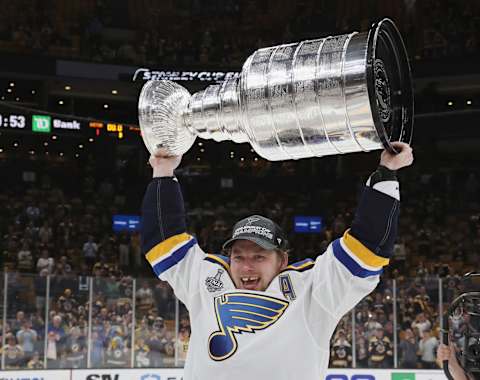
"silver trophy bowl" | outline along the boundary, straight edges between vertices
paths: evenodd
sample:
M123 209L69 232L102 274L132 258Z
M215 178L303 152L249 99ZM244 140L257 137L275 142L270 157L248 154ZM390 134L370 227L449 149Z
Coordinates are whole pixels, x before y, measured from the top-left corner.
M248 142L259 155L270 161L296 159L374 150L384 148L395 153L392 141L411 142L413 126L413 95L411 74L407 54L400 34L391 19L383 19L367 32L341 35L259 49L246 60L239 78L230 79L190 95L187 90L171 81L150 81L145 84L139 97L139 122L145 144L151 154L181 155L188 151L197 137L219 141L229 140L239 143Z

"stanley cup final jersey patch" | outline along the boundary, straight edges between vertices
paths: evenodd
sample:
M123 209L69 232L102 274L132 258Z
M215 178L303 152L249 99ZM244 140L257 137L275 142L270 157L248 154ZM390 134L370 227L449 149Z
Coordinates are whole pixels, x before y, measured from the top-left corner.
M283 314L289 305L288 301L283 300L268 296L241 292L236 292L215 297L214 301L216 317L219 329L210 335L208 343L208 349L210 357L216 361L222 361L234 355L238 347L238 345L235 335L244 333L255 333L256 330L262 330L267 328L277 321Z
M212 277L207 277L205 281L205 284L208 291L213 293L219 291L223 289L224 285L223 281L221 279L222 274L224 273L224 269L218 269L216 275Z

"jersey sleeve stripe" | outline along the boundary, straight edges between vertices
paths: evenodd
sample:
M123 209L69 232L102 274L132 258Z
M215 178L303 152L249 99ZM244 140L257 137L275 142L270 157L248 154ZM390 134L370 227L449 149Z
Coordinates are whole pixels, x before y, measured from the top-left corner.
M377 268L385 266L389 264L389 259L375 254L357 239L349 233L348 229L343 236L343 242L348 251L355 255L359 259L366 265Z
M339 260L348 271L353 275L357 277L364 278L372 276L380 275L383 271L383 269L376 270L372 270L366 269L358 264L341 245L340 239L336 239L332 244L333 253L337 260Z
M151 265L155 265L159 260L163 260L163 256L167 256L187 242L192 238L191 236L186 233L175 235L161 242L153 247L146 255L147 259Z
M155 273L159 276L164 272L179 263L186 255L190 248L197 244L196 239L193 238L187 242L187 243L176 250L170 255L163 260L152 266Z
M221 265L222 267L228 271L230 270L230 266L228 262L224 260L220 256L211 254L207 254L204 260L217 264Z
M172 237L155 246L146 256L154 271L158 276L178 263L183 259L191 247L192 247L197 243L196 239L187 234L180 234Z

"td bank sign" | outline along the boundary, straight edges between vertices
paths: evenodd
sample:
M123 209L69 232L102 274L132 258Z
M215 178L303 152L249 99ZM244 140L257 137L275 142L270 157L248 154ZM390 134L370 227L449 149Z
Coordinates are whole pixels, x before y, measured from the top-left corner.
M42 133L49 133L53 130L75 130L80 131L81 125L79 121L75 120L64 120L56 118L46 115L32 115L32 131Z

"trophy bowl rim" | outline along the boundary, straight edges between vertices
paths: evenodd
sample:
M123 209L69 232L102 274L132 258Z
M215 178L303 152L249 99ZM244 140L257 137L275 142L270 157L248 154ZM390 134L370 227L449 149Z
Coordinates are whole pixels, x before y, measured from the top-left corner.
M404 137L401 141L411 144L413 133L414 100L413 93L413 83L408 56L401 34L393 21L389 18L385 18L373 24L368 33L367 50L367 83L370 105L375 128L384 148L393 153L398 153L391 143L387 135L385 127L379 116L379 108L376 100L375 79L374 66L377 54L377 46L380 33L384 33L387 36L390 43L389 48L394 56L396 65L399 69L399 73L402 84L402 95L403 101L401 102L402 112L401 122L403 128L407 128ZM404 124L404 112L407 113L408 120Z

